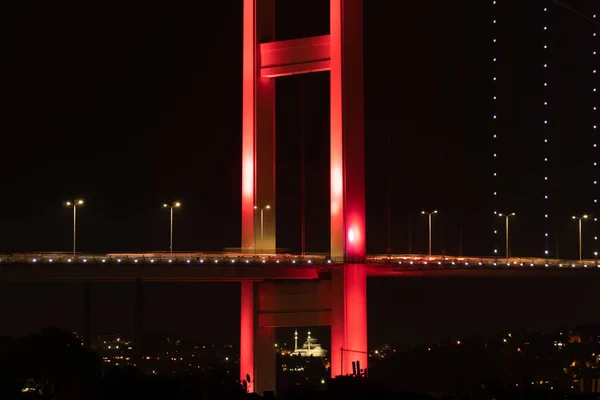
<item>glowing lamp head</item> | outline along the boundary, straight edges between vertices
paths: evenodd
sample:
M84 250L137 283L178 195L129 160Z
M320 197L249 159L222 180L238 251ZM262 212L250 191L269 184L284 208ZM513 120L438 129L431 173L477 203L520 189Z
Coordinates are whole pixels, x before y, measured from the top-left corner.
M265 208L266 210L267 208L267 210L271 208L270 205L266 205Z
M433 214L437 214L438 212L439 211L435 210L431 213Z
M165 202L163 205L163 208L167 208L168 206Z
M255 211L257 209L259 208L256 206L254 206Z
M583 217L581 218L587 219L588 217L588 215L583 215Z
M72 202L68 201L66 202L66 206L71 206L72 204Z
M174 207L178 207L177 208L181 206L181 203L179 202L175 202L174 205Z
M77 203L77 205L82 205L83 204L83 200L78 200Z

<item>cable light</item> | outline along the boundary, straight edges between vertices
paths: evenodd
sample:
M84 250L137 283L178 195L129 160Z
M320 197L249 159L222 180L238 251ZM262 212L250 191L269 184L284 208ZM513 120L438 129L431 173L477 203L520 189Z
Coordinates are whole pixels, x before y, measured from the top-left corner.
M598 182L600 179L598 172L598 165L599 161L597 144L599 139L598 132L598 127L600 124L597 107L598 106L597 91L599 86L598 71L598 54L599 49L598 40L598 31L596 28L591 35L593 35L592 54L593 59L592 64L591 78L592 86L592 133L592 167L594 172L592 178L592 210L595 210L594 215L590 222L593 224L592 230L594 234L593 239L593 254L596 259L598 255L598 211ZM597 16L595 13L592 17L594 21L597 21Z
M550 197L549 193L550 191L549 163L551 131L550 128L552 122L549 107L549 92L550 88L549 77L550 73L549 56L549 19L550 9L547 4L542 10L543 14L542 25L543 36L542 43L542 69L541 73L542 81L542 100L543 104L542 119L542 124L543 140L541 144L543 150L542 154L543 160L543 189L542 208L544 223L544 257L548 258L550 256L549 247L549 231L550 225L549 221Z
M494 217L493 228L493 252L494 256L498 256L498 231L495 226L498 212L498 185L499 187L498 176L499 165L498 158L498 82L498 75L499 70L498 65L498 40L497 36L498 30L498 13L497 9L498 5L498 0L492 0L492 36L491 40L492 50L492 82L491 133L492 163L491 175L491 180L492 204Z

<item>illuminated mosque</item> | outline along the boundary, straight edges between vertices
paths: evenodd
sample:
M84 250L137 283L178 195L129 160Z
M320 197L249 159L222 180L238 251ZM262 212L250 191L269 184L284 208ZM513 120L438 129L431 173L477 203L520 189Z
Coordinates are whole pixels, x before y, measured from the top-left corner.
M298 348L298 332L299 331L295 330L294 337L294 351L290 354L294 356L307 357L325 357L327 353L327 350L322 348L321 345L316 338L311 337L311 333L308 329L308 334L306 342L302 346L301 348Z

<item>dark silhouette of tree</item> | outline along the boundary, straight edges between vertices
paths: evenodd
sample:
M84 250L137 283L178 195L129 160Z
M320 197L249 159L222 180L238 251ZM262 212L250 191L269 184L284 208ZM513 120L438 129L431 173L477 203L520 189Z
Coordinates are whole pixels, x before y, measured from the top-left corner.
M57 399L66 398L80 398L85 395L84 389L100 378L102 371L100 360L91 352L83 348L82 344L71 333L53 328L43 329L40 333L23 338L11 338L3 340L0 349L0 359L2 363L0 374L0 396L4 399L16 398L20 395L25 384L30 385L34 391L45 396L53 396Z
M343 377L329 381L327 389L321 389L316 385L307 385L291 388L283 394L281 398L285 400L301 400L308 399L325 400L344 399L369 400L373 399L390 400L435 400L431 396L414 393L404 392L396 392L381 384L365 378Z

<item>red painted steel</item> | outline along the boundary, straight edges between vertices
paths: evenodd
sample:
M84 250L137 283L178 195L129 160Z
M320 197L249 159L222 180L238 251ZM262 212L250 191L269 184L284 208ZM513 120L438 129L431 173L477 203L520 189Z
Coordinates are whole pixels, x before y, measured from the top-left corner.
M254 282L250 281L243 281L241 284L241 308L240 331L240 383L245 379L248 374L253 380L254 375ZM254 390L250 382L249 393Z
M272 0L244 0L243 109L242 199L242 247L248 249L257 246L254 208L275 204L275 145L274 78L280 76L330 70L330 93L331 257L335 262L350 262L332 273L332 375L351 372L347 367L355 359L367 367L366 268L364 264L366 255L364 156L364 119L362 0L330 0L330 35L276 42L272 35L274 17ZM246 286L242 286L242 312L244 355L254 363L255 356L252 350L256 332L247 329L248 309L244 308ZM275 249L275 209L269 214L267 243ZM342 348L352 350L355 356L347 357L343 363L339 352ZM240 362L245 369L250 369L249 361L245 359ZM264 249L265 240L260 241Z
M330 69L330 39L329 35L318 36L298 39L265 43L260 44L261 54L261 76L272 78L296 74L326 71Z

